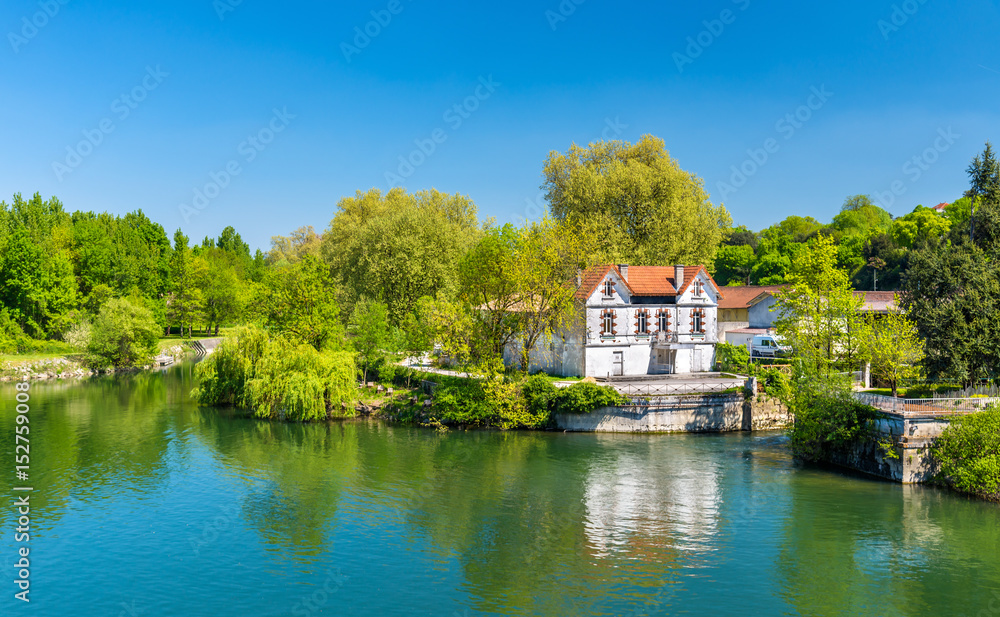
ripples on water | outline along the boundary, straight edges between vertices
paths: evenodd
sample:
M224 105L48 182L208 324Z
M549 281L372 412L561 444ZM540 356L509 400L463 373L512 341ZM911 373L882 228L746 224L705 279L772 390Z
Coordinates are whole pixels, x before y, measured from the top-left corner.
M165 373L91 380L81 384L35 384L32 394L33 603L27 608L2 599L3 615L153 615L843 615L1000 615L1000 540L997 507L924 487L903 487L826 469L795 466L782 434L678 436L460 432L442 433L363 422L307 426L263 423L193 406L187 395L194 386L189 364ZM13 452L13 390L3 385L0 436L5 452ZM0 560L6 580L13 580L12 510L4 508Z

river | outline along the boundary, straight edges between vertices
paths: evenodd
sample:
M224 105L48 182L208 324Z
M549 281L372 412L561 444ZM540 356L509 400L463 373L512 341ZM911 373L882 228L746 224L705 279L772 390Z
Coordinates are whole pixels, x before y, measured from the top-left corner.
M188 396L195 383L190 363L163 372L31 385L30 605L14 599L17 556L13 453L16 411L12 384L0 385L0 442L9 471L2 515L0 615L50 616L455 615L1000 615L1000 508L931 488L907 487L793 462L781 433L713 435L619 435L437 431L391 426L371 420L304 426L261 422L198 406Z

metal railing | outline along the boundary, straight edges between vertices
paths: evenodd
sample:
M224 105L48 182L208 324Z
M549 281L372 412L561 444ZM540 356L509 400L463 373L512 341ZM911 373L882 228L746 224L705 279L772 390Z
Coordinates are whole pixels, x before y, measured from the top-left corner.
M957 398L909 399L866 393L854 393L855 399L862 403L883 411L906 415L961 415L980 412L992 405L1000 404L1000 398L994 397Z
M644 384L610 383L620 394L631 399L655 398L660 397L692 395L729 393L741 386L723 383L708 383L704 384L694 383L668 384Z

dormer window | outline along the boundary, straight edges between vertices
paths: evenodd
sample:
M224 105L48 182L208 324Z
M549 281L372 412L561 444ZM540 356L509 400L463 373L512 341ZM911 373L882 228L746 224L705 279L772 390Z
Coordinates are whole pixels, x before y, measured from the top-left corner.
M696 297L702 297L703 286L702 282L699 280L695 280L693 284L693 295Z
M604 283L604 289L603 293L604 297L609 298L614 297L615 287L614 283L611 278L607 278Z

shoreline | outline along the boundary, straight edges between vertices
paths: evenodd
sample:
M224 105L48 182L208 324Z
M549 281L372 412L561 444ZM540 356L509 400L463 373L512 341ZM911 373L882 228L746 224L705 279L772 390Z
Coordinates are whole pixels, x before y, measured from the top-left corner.
M156 364L139 367L116 369L112 368L100 370L88 369L82 360L82 354L70 354L65 356L34 360L26 360L22 361L10 360L0 363L0 383L10 383L24 381L77 380L96 376L125 373L135 373L163 368ZM184 345L176 345L161 351L161 355L172 357L176 363L193 351Z

